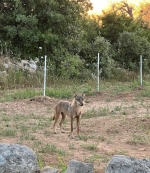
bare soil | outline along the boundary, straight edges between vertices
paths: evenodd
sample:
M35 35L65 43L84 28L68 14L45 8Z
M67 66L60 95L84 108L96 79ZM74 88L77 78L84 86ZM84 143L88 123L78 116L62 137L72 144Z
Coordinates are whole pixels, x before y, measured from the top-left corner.
M31 147L37 154L41 161L41 166L47 165L56 167L61 169L64 163L66 166L70 160L73 159L85 162L89 162L93 163L96 173L104 173L106 166L113 155L126 155L140 159L149 158L150 144L150 98L139 96L139 91L134 91L134 92L118 94L113 96L106 93L98 93L93 96L87 96L83 115L81 119L81 132L80 137L76 136L76 125L74 131L75 138L71 140L68 136L70 128L70 122L68 117L64 125L65 133L60 132L59 127L57 130L57 134L53 134L51 127L53 122L52 119L54 106L60 100L58 99L46 97L37 97L30 99L21 100L17 101L0 103L1 125L0 129L1 133L0 140L1 143L19 143ZM5 130L10 128L16 131L15 135L4 135ZM56 146L55 151L50 150L45 146ZM87 113L93 115L93 117L86 117Z

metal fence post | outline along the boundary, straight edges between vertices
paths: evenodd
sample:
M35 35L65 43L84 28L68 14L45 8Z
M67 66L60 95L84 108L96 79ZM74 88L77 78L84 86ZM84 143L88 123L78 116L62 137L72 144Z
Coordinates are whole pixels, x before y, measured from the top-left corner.
M43 94L45 97L46 84L46 64L47 56L45 54L45 58L44 69L44 90Z
M99 74L99 69L100 57L98 52L98 58L97 69L98 71L97 73L98 77L97 75L98 79L97 77L98 83L98 91L99 93L100 87Z
M140 83L142 86L142 55L140 55Z

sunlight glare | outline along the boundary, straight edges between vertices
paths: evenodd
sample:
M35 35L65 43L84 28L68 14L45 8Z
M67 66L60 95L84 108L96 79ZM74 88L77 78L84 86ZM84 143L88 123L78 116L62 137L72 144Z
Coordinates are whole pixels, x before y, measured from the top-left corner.
M120 2L122 1L120 0L90 0L93 5L93 10L92 10L88 13L95 13L99 14L102 13L102 10L107 8L111 3ZM133 4L137 5L141 2L143 2L143 0L127 0L127 2Z

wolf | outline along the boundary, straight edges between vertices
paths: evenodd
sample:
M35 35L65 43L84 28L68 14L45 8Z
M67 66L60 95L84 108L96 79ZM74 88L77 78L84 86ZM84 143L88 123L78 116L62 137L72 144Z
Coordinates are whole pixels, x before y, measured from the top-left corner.
M80 119L83 112L83 109L85 102L84 103L85 98L85 94L80 95L76 95L75 93L73 100L71 101L73 102L63 101L58 102L56 106L55 105L54 114L53 120L54 120L53 128L53 132L56 133L56 124L61 114L62 118L59 125L60 125L61 132L64 133L63 128L62 130L62 125L66 117L66 114L69 118L70 117L71 122L71 126L70 137L73 138L74 138L73 133L73 120L76 119L77 129L77 135L79 135L80 131Z

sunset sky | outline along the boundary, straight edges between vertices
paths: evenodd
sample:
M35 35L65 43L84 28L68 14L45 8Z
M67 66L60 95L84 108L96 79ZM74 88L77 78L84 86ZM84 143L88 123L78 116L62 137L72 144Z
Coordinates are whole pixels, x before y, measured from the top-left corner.
M90 0L93 4L94 10L93 8L92 13L101 13L101 11L112 3L116 2L120 2L122 0ZM139 3L145 1L143 0L128 0L126 1L132 4L138 5Z

